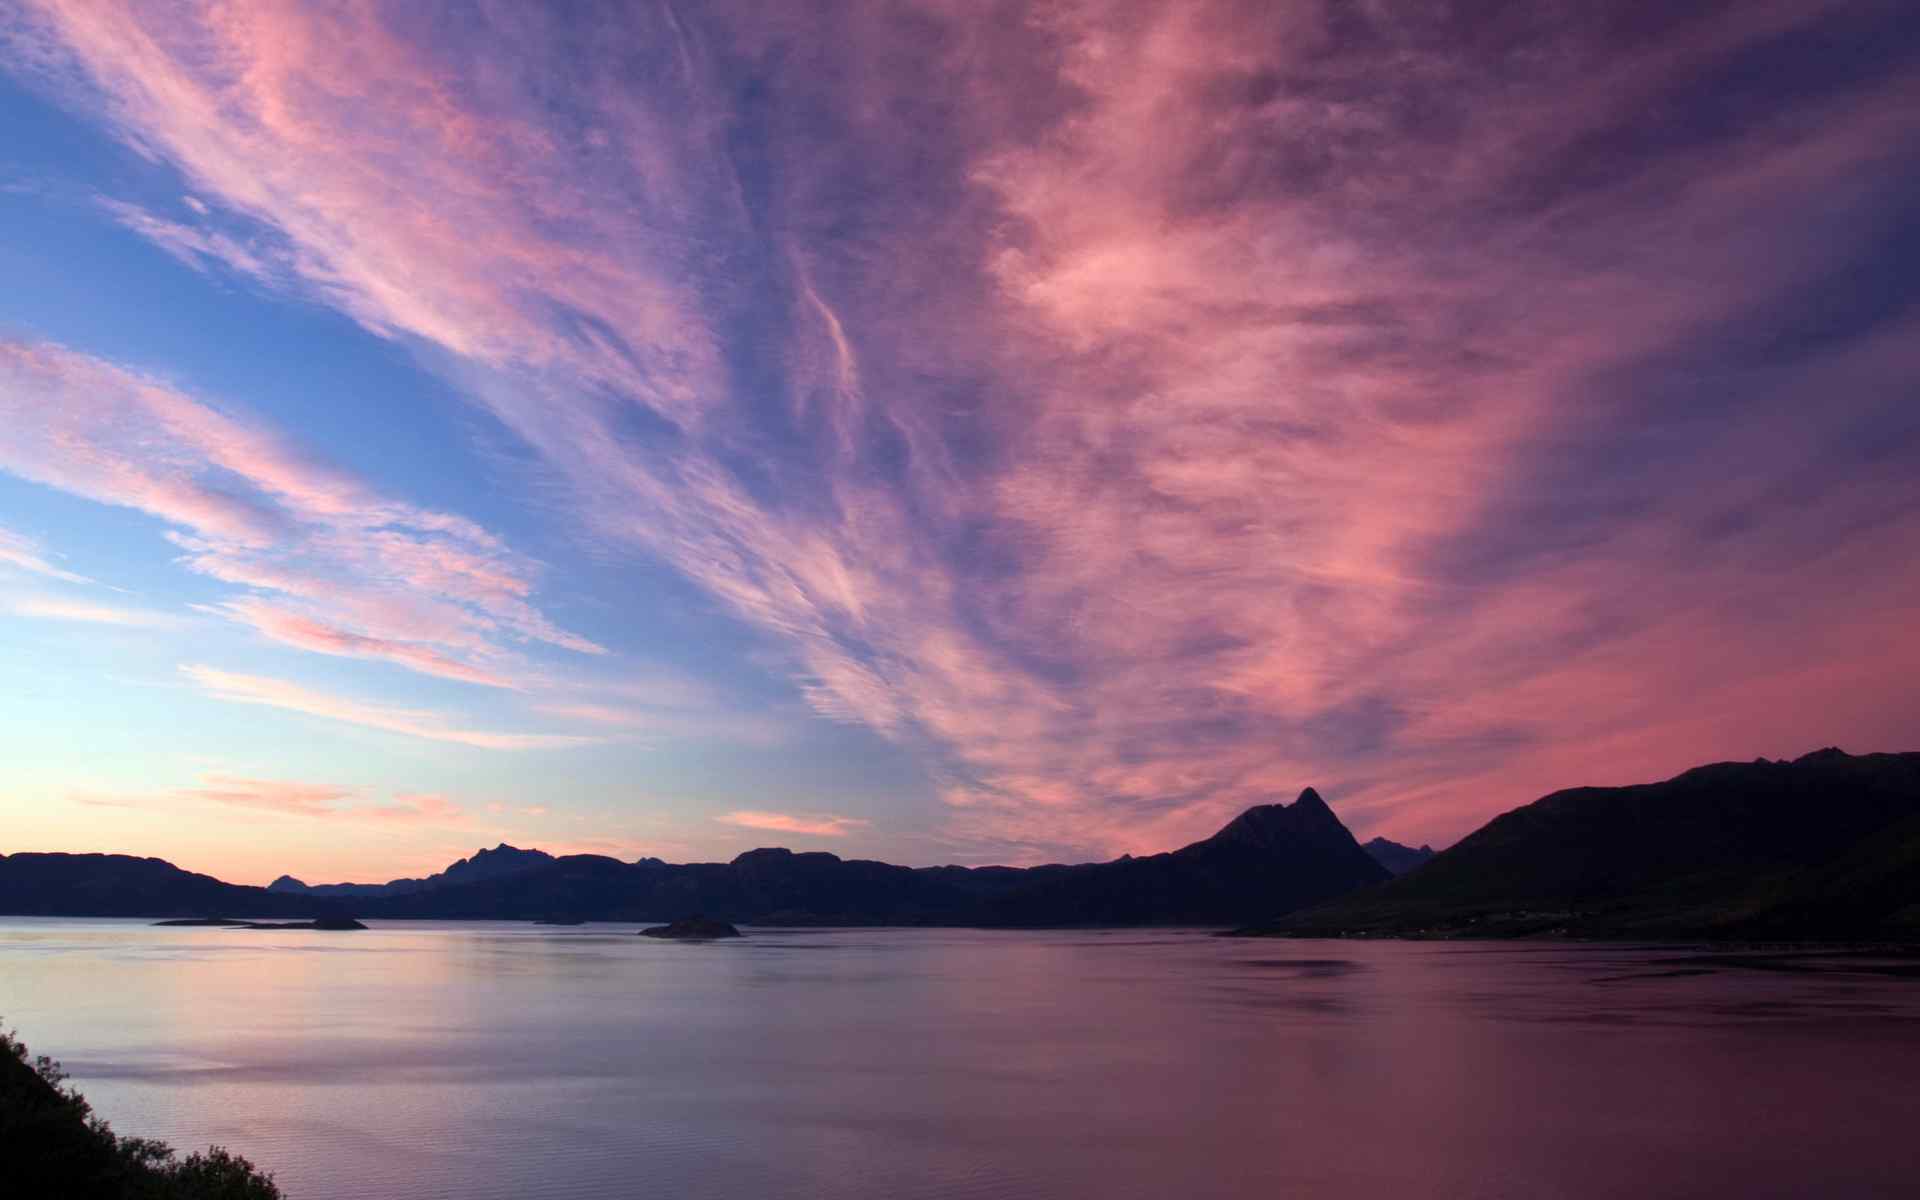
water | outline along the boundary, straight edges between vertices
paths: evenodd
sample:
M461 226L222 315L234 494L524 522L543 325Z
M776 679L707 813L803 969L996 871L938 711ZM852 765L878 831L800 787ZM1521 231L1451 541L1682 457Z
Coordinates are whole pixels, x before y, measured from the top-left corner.
M396 923L353 934L152 928L138 922L0 918L0 1013L36 1051L55 1054L115 1128L193 1147L222 1142L274 1172L294 1200L528 1200L540 1197L1321 1197L1914 1196L1920 1181L1920 980L1872 972L1897 965L1839 959L1830 971L1703 970L1676 951L1566 946L1230 941L1187 932L757 931L740 943L654 943L622 927Z

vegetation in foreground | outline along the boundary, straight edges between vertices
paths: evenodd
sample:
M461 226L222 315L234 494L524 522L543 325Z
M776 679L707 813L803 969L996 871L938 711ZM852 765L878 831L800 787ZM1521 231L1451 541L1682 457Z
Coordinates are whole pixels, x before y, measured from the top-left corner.
M282 1193L270 1175L259 1171L247 1160L217 1146L179 1158L165 1143L152 1139L118 1136L67 1081L58 1063L45 1056L31 1057L25 1044L0 1027L0 1179L7 1181L6 1195L26 1200L280 1200Z

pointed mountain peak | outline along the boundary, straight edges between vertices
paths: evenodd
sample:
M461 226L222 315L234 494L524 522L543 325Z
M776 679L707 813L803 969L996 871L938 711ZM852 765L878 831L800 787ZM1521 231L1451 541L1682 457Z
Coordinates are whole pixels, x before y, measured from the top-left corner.
M1324 837L1337 830L1337 839L1351 841L1351 835L1315 789L1307 787L1292 804L1271 803L1248 808L1217 833L1212 840L1268 845L1305 836Z

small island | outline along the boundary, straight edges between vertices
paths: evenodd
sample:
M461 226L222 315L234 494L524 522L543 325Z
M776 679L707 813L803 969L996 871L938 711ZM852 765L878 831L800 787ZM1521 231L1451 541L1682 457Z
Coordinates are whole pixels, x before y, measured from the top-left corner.
M303 922L259 922L217 917L169 919L155 922L155 927L210 927L261 930L298 930L343 931L364 930L368 927L354 918L330 916Z
M730 923L701 916L696 916L641 930L639 936L655 938L698 941L741 937L740 931Z

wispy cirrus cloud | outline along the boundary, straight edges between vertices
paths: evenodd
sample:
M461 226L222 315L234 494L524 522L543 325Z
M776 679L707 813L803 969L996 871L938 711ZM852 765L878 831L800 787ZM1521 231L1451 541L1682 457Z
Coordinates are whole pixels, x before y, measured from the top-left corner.
M197 785L144 796L78 792L68 794L71 801L89 806L143 809L189 803L208 803L290 816L379 824L459 825L464 820L464 809L446 796L434 793L395 794L388 803L361 802L361 790L337 785L212 773L203 777Z
M582 523L609 546L660 556L779 644L813 707L919 747L943 781L955 834L1015 854L1161 848L1218 824L1234 807L1318 780L1367 822L1435 841L1550 784L1652 776L1718 754L1785 753L1849 733L1895 736L1919 666L1904 630L1920 533L1913 507L1912 294L1874 264L1905 263L1916 55L1892 5L1714 5L1649 24L1596 7L1477 18L1426 5L1083 2L1006 16L978 5L792 10L717 4L690 15L631 9L584 45L557 10L495 10L450 29L391 9L43 4L17 34L77 104L182 171L194 189L287 241L290 283L385 335L433 346L462 385L567 479ZM298 597L318 589L257 550L277 513L187 480L165 493L135 477L118 489L181 515L198 570ZM383 593L330 606L331 626L472 661L497 632ZM1816 33L1832 51L1811 67L1789 50ZM1759 95L1740 80L1809 76Z
M738 744L772 745L788 739L791 731L786 723L769 717L709 707L685 708L637 706L571 701L533 704L534 711L573 722L583 722L619 732L624 737L647 740L718 740Z
M513 688L517 686L511 679L425 646L355 633L255 597L243 597L212 606L215 610L246 623L276 642L327 655L392 661L424 674L497 688Z
M718 815L714 819L720 823L746 828L776 832L829 837L843 836L869 826L866 820L833 815L811 814L792 814L760 810L736 810Z
M201 402L162 381L53 344L0 340L0 469L95 501L138 509L165 522L189 569L253 591L213 608L284 644L324 653L382 660L424 673L497 687L510 685L496 666L515 645L537 642L592 655L602 648L554 625L532 605L535 565L514 554L489 532L462 518L390 500L346 473L312 460L276 432Z
M173 614L50 597L24 597L10 602L7 607L15 615L38 619L155 630L177 628L183 624L182 618Z
M50 561L36 540L0 527L0 563L24 571L69 583L86 584L94 581L59 567Z
M578 735L484 731L465 728L436 711L377 704L314 690L288 680L226 671L202 664L183 664L181 674L210 695L229 702L272 707L419 738L491 750L530 750L564 748L590 744L599 739Z
M329 816L337 813L339 803L355 795L353 790L336 786L211 774L203 780L203 787L179 790L176 795L228 805L302 816Z
M363 809L358 813L362 818L384 822L405 824L422 823L428 824L456 822L465 815L462 807L444 795L432 793L395 794L392 803Z
M271 283L286 276L286 268L274 262L270 253L244 244L230 235L216 230L198 228L164 218L137 205L103 197L97 202L115 221L152 242L180 262L196 270L205 271L210 264L217 263L262 282Z

